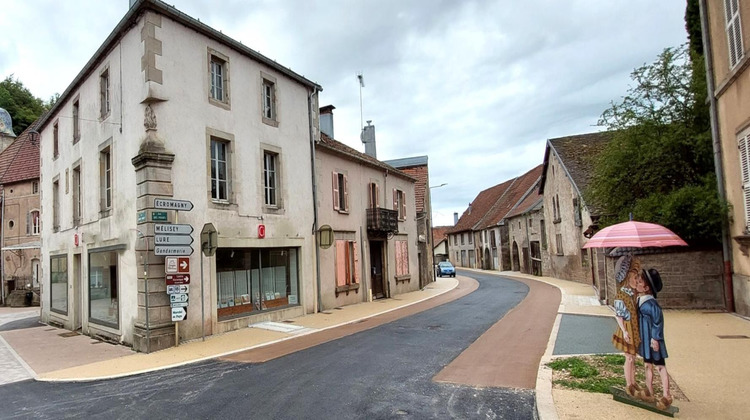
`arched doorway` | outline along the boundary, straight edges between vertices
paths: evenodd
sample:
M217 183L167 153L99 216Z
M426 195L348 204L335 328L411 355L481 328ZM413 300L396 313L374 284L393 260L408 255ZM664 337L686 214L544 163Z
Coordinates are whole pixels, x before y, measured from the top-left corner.
M519 250L518 245L516 241L513 241L512 250L512 270L515 271L520 271L520 261Z

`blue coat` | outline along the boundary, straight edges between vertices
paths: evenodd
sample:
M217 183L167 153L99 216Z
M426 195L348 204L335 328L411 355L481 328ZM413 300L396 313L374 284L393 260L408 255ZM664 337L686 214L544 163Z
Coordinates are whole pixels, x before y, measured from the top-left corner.
M638 309L639 315L641 342L639 349L639 354L645 359L659 360L668 358L667 350L664 339L664 322L662 310L656 299L649 295L638 298L639 307ZM650 342L652 338L659 342L659 352L655 352L651 347Z

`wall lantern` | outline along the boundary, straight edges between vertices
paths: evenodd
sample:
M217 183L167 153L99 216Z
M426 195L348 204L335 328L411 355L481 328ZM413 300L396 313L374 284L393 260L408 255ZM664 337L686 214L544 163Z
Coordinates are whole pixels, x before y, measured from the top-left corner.
M334 235L333 230L330 225L324 225L319 228L318 233L318 240L319 246L323 249L327 249L331 247L333 243L334 239Z

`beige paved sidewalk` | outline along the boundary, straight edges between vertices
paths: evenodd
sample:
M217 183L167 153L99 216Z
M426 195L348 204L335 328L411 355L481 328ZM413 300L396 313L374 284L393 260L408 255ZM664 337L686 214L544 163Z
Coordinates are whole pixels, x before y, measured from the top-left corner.
M356 322L362 319L371 317L423 301L450 291L459 284L455 278L438 278L436 282L430 284L422 290L399 295L394 298L346 306L338 310L332 310L293 319L293 326L304 327L301 331L289 333L274 331L258 328L246 328L215 336L207 337L205 342L200 339L185 343L179 346L148 354L139 353L98 362L45 373L36 378L41 381L86 381L118 377L173 367L227 355L331 328Z
M735 314L695 310L665 310L665 335L669 356L667 364L670 375L689 401L675 401L680 410L676 417L686 419L750 419L750 400L747 396L747 381L750 376L750 321ZM579 420L592 419L662 419L664 416L614 401L610 395L559 389L552 389L555 412L546 412L540 406L540 418L545 419ZM552 278L520 275L555 285L563 292L559 313L566 313L614 316L609 306L597 306L594 290L592 286ZM542 397L537 383L537 398ZM511 276L519 276L518 273L502 273ZM557 331L553 330L552 336L556 336ZM658 380L658 373L654 380Z

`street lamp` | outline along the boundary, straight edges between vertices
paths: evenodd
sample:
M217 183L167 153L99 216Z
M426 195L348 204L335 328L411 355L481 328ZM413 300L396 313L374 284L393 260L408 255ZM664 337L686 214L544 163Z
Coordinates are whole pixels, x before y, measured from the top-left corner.
M432 256L433 264L433 282L437 281L436 280L436 271L434 257L434 245L433 222L433 218L431 213L430 216L429 226L430 232L430 246L431 250L430 251ZM443 183L439 185L429 187L429 190L442 187L447 185L447 183ZM431 192L430 195L430 211L432 214L432 207Z

